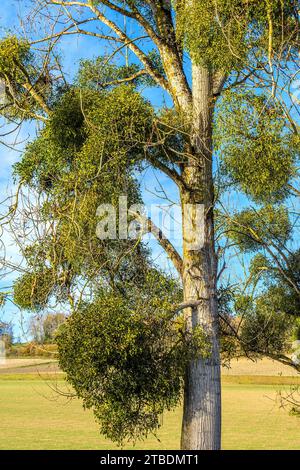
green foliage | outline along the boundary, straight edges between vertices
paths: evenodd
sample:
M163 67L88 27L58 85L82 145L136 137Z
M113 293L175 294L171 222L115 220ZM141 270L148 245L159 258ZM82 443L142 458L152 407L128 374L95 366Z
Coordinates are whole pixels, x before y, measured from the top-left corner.
M231 359L237 355L238 346L238 342L235 334L234 333L238 328L239 321L235 318L233 314L234 292L228 287L221 286L218 290L218 313L219 317L220 339L220 345L221 357L223 364L229 364Z
M266 255L264 249L264 253L260 252L253 257L250 262L249 269L250 276L248 281L249 285L252 285L254 289L259 286L263 286L267 288L274 285L274 281L276 277L276 273L278 272L278 266L274 266L274 262Z
M0 40L0 78L5 84L5 97L4 101L1 105L1 114L7 117L19 117L20 113L20 109L15 104L20 100L24 105L24 99L22 99L23 90L22 89L22 82L24 82L24 69L30 68L30 64L32 57L30 53L30 48L27 42L12 35L10 35ZM30 75L30 70L28 72Z
M125 168L136 163L144 158L144 148L148 134L152 127L153 112L151 106L130 86L121 86L108 93L102 101L87 114L87 123L91 122L94 127L89 134L88 139L83 150L86 153L97 150L96 158L100 159L103 152L102 143L106 145L105 149L109 154L107 158L113 170L116 165L121 171Z
M95 90L110 89L114 88L121 83L130 84L135 87L142 86L153 87L158 85L147 73L141 75L141 66L135 62L128 65L118 65L112 62L111 57L103 56L99 56L93 60L82 60L80 64L80 68L77 80L78 86L82 89L87 87ZM164 75L164 70L162 65L160 56L156 50L151 50L147 55L149 61L157 71ZM136 77L132 79L135 75Z
M45 307L53 291L54 286L53 283L53 275L51 270L44 269L39 271L26 273L17 279L14 283L13 290L14 288L14 301L20 308L30 310L38 310Z
M253 258L252 259L250 265L250 272L252 276L256 278L261 276L265 274L267 276L269 275L269 271L271 268L270 262L268 258L264 255L260 253Z
M255 285L258 278L264 282L260 285L260 294L255 298L243 295L235 297L234 306L234 313L240 318L241 326L241 340L244 349L250 353L265 354L275 357L291 354L291 347L293 340L298 339L299 331L300 305L299 288L299 250L275 261L269 256L259 253L252 259L250 269Z
M123 296L114 292L100 291L93 303L82 305L67 321L60 330L57 339L60 365L67 374L67 378L83 401L85 406L92 409L104 435L120 444L127 440L135 441L157 431L160 424L160 416L164 410L169 410L177 406L181 398L185 368L189 360L200 354L207 356L209 352L204 333L197 328L192 334L186 331L183 320L174 318L174 302L179 296L174 295L177 289L173 281L168 279L153 270L148 274L145 287L136 291L132 289L128 290L128 296Z
M96 97L95 93L82 92L77 89L72 88L62 95L54 106L53 112L48 121L44 132L48 140L48 142L51 141L52 145L60 149L69 149L75 151L79 149L83 144L86 137L86 130L84 124L85 119L84 114L84 110L91 107L95 103Z
M289 38L289 46L296 36L297 30L297 17L294 10L293 2L288 1L276 0L174 0L175 7L177 14L177 31L178 37L186 46L194 60L200 64L210 68L230 72L234 69L240 69L255 50L257 56L268 55L269 51L270 37L272 38L272 50L281 45L284 51L286 47L285 40Z
M45 195L41 216L45 221L56 220L56 230L40 243L31 246L26 252L27 259L33 260L35 270L38 259L45 264L50 263L57 277L66 278L70 288L78 280L77 276L81 276L90 282L99 282L99 275L114 276L115 271L120 272L123 280L135 275L128 266L128 257L137 261L142 271L147 263L144 248L134 249L135 242L131 240L113 240L108 243L97 238L96 231L98 220L96 213L98 206L102 203L112 203L117 208L119 195L127 194L128 205L141 202L138 186L131 172L144 159L144 144L152 124L152 110L148 103L130 86L123 86L109 91L98 92L90 89L80 90L76 88L70 90L60 98L48 122L38 138L28 145L22 160L15 167L15 175L37 191Z
M15 167L15 175L29 186L45 196L40 215L46 224L51 219L55 224L55 229L48 232L48 236L26 248L25 253L27 261L33 272L41 270L50 265L53 273L53 284L58 287L52 293L60 302L81 282L85 282L89 289L93 290L104 282L117 287L122 291L124 284L130 282L132 286L137 282L142 285L144 281L144 275L150 265L147 251L142 244L131 240L120 240L102 241L97 238L96 229L98 221L96 210L101 203L111 202L117 208L118 196L126 194L128 198L128 205L142 202L138 186L132 175L133 170L145 159L145 150L153 129L153 111L151 107L132 86L124 85L99 91L89 83L90 68L93 64L88 62L82 66L81 83L82 88L73 87L61 96L55 104L50 117L37 139L28 145L22 159Z
M188 2L185 0L176 0L177 20L177 35L186 45L194 60L202 65L227 70L231 69L238 60L234 55L230 53L228 42L223 35L229 36L232 49L235 50L236 54L244 57L246 52L245 45L243 40L245 32L244 30L245 24L237 22L232 14L237 2L230 2L222 1L222 18L219 17L219 21L226 24L224 34L216 16L215 7L214 2L205 0Z
M299 290L300 286L299 279L299 251L285 255L280 249L275 260L266 249L252 258L250 265L250 277L248 281L248 287L253 287L252 296L232 291L227 302L225 337L221 339L224 357L230 358L240 354L254 357L266 355L275 359L285 356L285 360L289 362L289 356L292 351L292 342L298 338L299 332L300 304ZM254 289L259 287L257 296L254 298ZM280 241L276 238L276 242L281 246ZM221 328L223 333L223 325L221 321ZM222 318L225 315L221 310ZM244 249L244 241L242 241Z
M263 312L263 311L267 312L269 310L270 312L285 313L286 315L286 323L289 323L288 317L298 316L300 312L299 311L299 304L298 309L294 310L295 305L289 291L282 285L277 284L271 286L261 295L256 299L256 306L257 310Z
M287 277L293 279L294 283L298 286L300 287L300 249L298 249L293 252L289 252L287 260L287 264L285 268L285 273ZM282 276L279 276L279 280L283 281ZM278 275L277 278L278 280Z
M297 318L295 322L294 330L293 331L293 335L292 339L295 341L299 341L300 339L300 318Z
M5 98L3 103L0 107L0 113L5 117L11 119L31 119L36 117L36 113L44 112L42 102L46 103L51 93L51 88L50 77L46 76L46 70L42 69L42 73L39 69L40 64L36 56L30 51L30 46L27 40L18 37L14 35L9 35L0 40L0 78L5 84Z
M143 149L152 121L152 111L150 106L132 87L124 85L108 92L100 92L89 90L72 89L62 96L56 105L51 116L39 138L32 143L28 145L22 161L15 166L15 174L28 183L35 185L42 183L41 190L52 189L55 184L61 188L64 181L67 188L74 187L74 180L76 176L77 186L94 179L95 185L99 184L99 178L109 178L114 181L114 187L119 188L118 179L122 185L128 166L132 166L145 157ZM99 173L98 179L94 177Z
M300 317L300 300L299 291L300 287L299 270L299 250L291 253L276 261L260 254L254 258L251 264L251 270L254 276L255 274L255 266L258 272L261 268L259 259L263 260L264 266L263 276L260 276L260 280L263 280L263 284L270 296L274 295L274 305L276 304L278 309L285 313L289 317L293 317L296 319Z
M17 81L24 78L22 73L19 67L20 64L27 64L31 57L30 52L30 47L27 41L18 38L15 36L11 35L6 37L0 41L0 77L5 79L6 75Z
M291 225L286 207L282 206L275 207L271 205L267 205L258 210L250 209L246 209L239 213L233 214L233 217L228 217L227 224L227 236L243 251L256 251L273 243L281 245L286 243L291 233Z
M284 293L283 297L289 296L287 303L290 307L290 312L294 310L294 314L296 315L300 314L299 306L299 294L297 291L300 287L300 271L299 267L300 259L300 253L298 249L297 251L285 253L281 251L281 256L277 256L277 262L271 257L261 253L257 254L251 261L250 266L250 271L253 282L262 281L264 286L269 287L273 285L280 285L282 288ZM295 305L295 302L298 303L298 309Z
M240 316L242 316L246 314L253 309L253 300L250 296L243 294L236 294L234 298L234 311Z
M286 197L289 190L287 185L296 173L296 163L299 156L299 140L287 127L287 122L279 105L263 95L257 95L247 92L235 92L226 92L221 102L216 121L215 138L216 148L219 152L222 164L223 171L231 181L239 186L241 190L257 202L278 202Z
M144 153L153 125L153 109L131 86L125 85L100 91L91 85L81 88L74 87L61 96L54 108L49 120L36 140L29 144L22 159L15 167L15 175L44 197L40 217L46 222L53 221L53 229L48 231L45 237L26 247L25 254L31 273L20 278L14 285L15 302L23 308L34 310L46 309L50 301L63 302L73 296L83 286L83 299L89 298L90 302L73 305L73 313L58 335L61 365L79 396L83 398L85 406L92 408L104 434L119 442L128 439L135 440L158 428L162 411L176 406L181 398L184 370L188 360L200 350L204 354L208 354L203 332L196 328L192 335L186 332L183 320L175 319L171 307L183 296L175 282L159 274L151 265L147 251L141 242L130 240L98 240L96 233L97 220L96 211L99 204L111 202L115 207L121 194L127 194L129 204L142 202L138 186L132 175L133 170L144 160Z
M287 354L290 349L293 330L295 326L295 318L286 316L286 305L283 297L284 293L283 289L279 287L273 287L261 295L255 300L253 308L248 309L247 314L245 314L240 336L244 349L249 350L250 352L262 355L274 355ZM240 309L235 307L238 314Z

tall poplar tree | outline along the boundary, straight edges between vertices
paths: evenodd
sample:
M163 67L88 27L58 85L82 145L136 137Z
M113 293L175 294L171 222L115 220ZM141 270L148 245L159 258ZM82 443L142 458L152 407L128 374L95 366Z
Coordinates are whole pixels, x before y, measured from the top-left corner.
M48 44L47 61L39 63L30 56L28 42L13 41L2 45L1 77L6 81L9 100L2 112L12 118L49 120L55 123L55 96L53 83L59 74L54 59L50 59L54 45L65 36L85 35L102 44L116 45L112 57L125 50L130 51L129 60L124 67L107 69L108 61L86 64L82 80L99 91L108 90L107 98L88 96L82 98L93 104L82 106L93 110L86 120L107 133L109 120L97 117L97 110L118 113L114 103L132 100L133 108L124 111L134 122L130 145L121 149L126 157L130 152L135 161L143 148L143 159L166 174L178 187L183 216L182 257L148 220L148 226L156 236L177 270L182 282L185 322L190 333L200 327L205 333L210 353L189 357L184 374L184 406L181 449L221 449L221 405L219 321L217 296L218 258L215 247L215 205L217 197L214 178L214 161L217 156L214 147L214 134L218 105L224 93L234 93L235 88L250 83L261 89L258 96L266 91L267 101L257 103L258 98L247 95L250 104L261 106L261 116L265 117L264 110L268 111L269 123L273 111L278 113L278 109L269 105L268 96L274 99L280 83L274 79L274 71L294 60L298 52L299 2L294 0L158 0L102 0L70 1L38 0L34 14L45 14L51 24L49 36L35 39L30 45L41 47ZM136 88L142 83L146 86L153 84L168 93L173 103L173 108L159 117L164 143L159 147L159 138L150 143L147 127L152 114L143 100L138 100L132 91L109 94L115 86L133 84ZM280 179L282 167L280 162L271 167L261 154L260 162L276 174L278 167L278 187L269 189L270 198L275 198L292 176L291 166L296 162L292 155L282 159L287 166L283 172L287 179ZM191 218L190 207L204 207L203 218L195 231L202 231L203 246L196 250L190 243L190 225L183 222ZM73 114L70 118L70 139L72 146L81 145L82 134L77 135L79 142L73 142L73 119L80 116L77 131L83 123L75 101ZM226 160L234 174L242 163L234 153ZM133 141L141 134L148 135L148 141L141 139L135 150ZM9 63L5 55L4 47L14 47ZM85 149L84 158L88 158L88 144L94 152L92 137ZM253 195L250 184L244 176L244 188ZM192 214L192 225L198 223L196 209ZM17 171L26 179L26 165ZM257 155L257 148L249 148L249 155ZM255 175L256 167L254 156L250 162ZM298 129L292 125L292 135L297 137ZM253 135L253 141L265 133L259 128L260 134ZM51 125L46 124L46 133L54 131ZM31 148L31 153L38 155L39 148ZM121 161L120 168L126 168L127 162ZM69 106L73 95L66 95ZM143 116L140 130L138 116ZM125 18L131 28L123 26ZM245 110L243 118L247 120L247 104ZM239 141L234 149L238 153ZM67 135L58 138L68 140ZM222 152L222 143L217 146ZM114 150L112 141L110 150Z

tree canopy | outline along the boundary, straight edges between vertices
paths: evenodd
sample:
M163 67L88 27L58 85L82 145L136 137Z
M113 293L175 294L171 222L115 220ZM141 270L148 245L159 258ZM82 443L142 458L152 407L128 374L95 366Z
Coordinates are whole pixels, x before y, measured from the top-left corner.
M82 1L38 1L37 15L45 15L51 26L49 35L23 39L10 34L0 42L0 76L7 87L7 100L0 110L3 116L18 125L27 119L42 122L35 139L27 145L21 159L14 167L15 180L34 194L35 207L26 217L24 240L20 243L26 262L26 270L13 284L13 300L23 310L42 311L52 305L68 304L70 316L57 335L62 370L87 408L92 408L104 434L119 443L144 437L159 428L161 412L176 406L184 395L189 404L184 424L188 427L200 410L208 409L217 416L218 405L213 411L208 407L220 399L218 392L211 393L219 375L219 342L224 360L244 354L255 358L264 355L300 369L288 355L292 340L299 337L299 250L297 246L297 211L292 207L299 196L299 109L290 92L298 72L299 34L299 1L266 0ZM177 186L183 218L190 202L204 205L203 227L204 246L197 252L187 245L188 232L183 221L182 254L154 223L138 211L143 198L139 177L147 166L159 170ZM109 53L81 61L76 77L68 82L55 45L69 35L87 36L108 45ZM135 204L138 210L125 216L136 222L138 237L107 240L97 236L98 206L110 203L115 209L116 229L120 228L119 198L126 194L129 205ZM170 277L156 265L142 236L150 230L175 266L174 275ZM247 263L242 285L226 274L226 265L236 252ZM173 105L157 105L146 99L143 90L158 86L171 97ZM226 200L242 197L243 207L234 208ZM197 379L202 372L208 378L196 391ZM190 399L197 392L199 399L193 413ZM17 220L17 202L9 211Z

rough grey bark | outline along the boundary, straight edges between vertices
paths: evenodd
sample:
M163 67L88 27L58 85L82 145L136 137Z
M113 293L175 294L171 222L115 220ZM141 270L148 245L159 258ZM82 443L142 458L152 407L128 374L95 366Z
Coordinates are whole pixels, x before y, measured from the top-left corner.
M189 239L190 235L184 222L183 227L183 275L184 297L185 301L197 301L203 299L199 306L186 312L186 316L189 328L194 328L198 325L202 326L209 338L211 349L210 359L196 358L190 364L186 373L181 445L182 449L219 450L221 446L221 401L220 368L216 287L217 262L214 245L214 230L213 213L214 197L212 171L212 127L213 105L213 86L211 74L206 70L198 66L193 66L193 126L191 144L192 155L183 175L187 188L181 192L182 205L184 214L190 204L203 204L205 209L201 227L196 227L197 230L204 230L203 245L199 250L190 249Z

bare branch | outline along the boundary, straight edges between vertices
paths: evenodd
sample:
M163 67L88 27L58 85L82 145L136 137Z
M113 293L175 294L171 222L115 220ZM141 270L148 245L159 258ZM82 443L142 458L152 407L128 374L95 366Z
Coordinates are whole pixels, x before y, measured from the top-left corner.
M86 35L99 38L100 39L104 39L109 41L122 42L120 38L112 36L102 34L90 31L88 31L78 28L79 25L85 24L93 21L97 21L97 18L93 17L85 20L80 21L76 21L61 31L59 32L34 41L30 41L30 45L35 45L41 43L46 42L53 39L68 35L72 35L77 34ZM73 28L77 29L74 31L69 31Z
M113 21L105 16L95 5L91 3L77 2L75 1L67 2L55 0L50 0L48 3L56 5L65 6L78 6L85 7L89 9L95 14L96 18L113 31L119 38L138 58L141 62L148 73L158 84L166 90L170 92L170 87L167 79L157 70L144 52L135 44L134 40L130 39L126 33Z
M139 219L142 225L143 231L144 234L149 233L153 234L153 235L165 251L173 263L178 272L182 277L183 267L183 262L181 257L175 248L170 241L166 238L161 229L159 229L151 219L142 214L133 211L129 211L130 214Z
M189 308L190 308L194 309L203 304L203 302L209 301L209 299L207 298L200 298L199 300L195 301L187 301L180 304L176 306L174 311L176 315L177 314L183 310Z
M141 70L128 77L121 79L111 81L103 83L101 83L101 87L105 88L105 87L127 83L133 81L141 76L148 75L147 71L145 70Z

